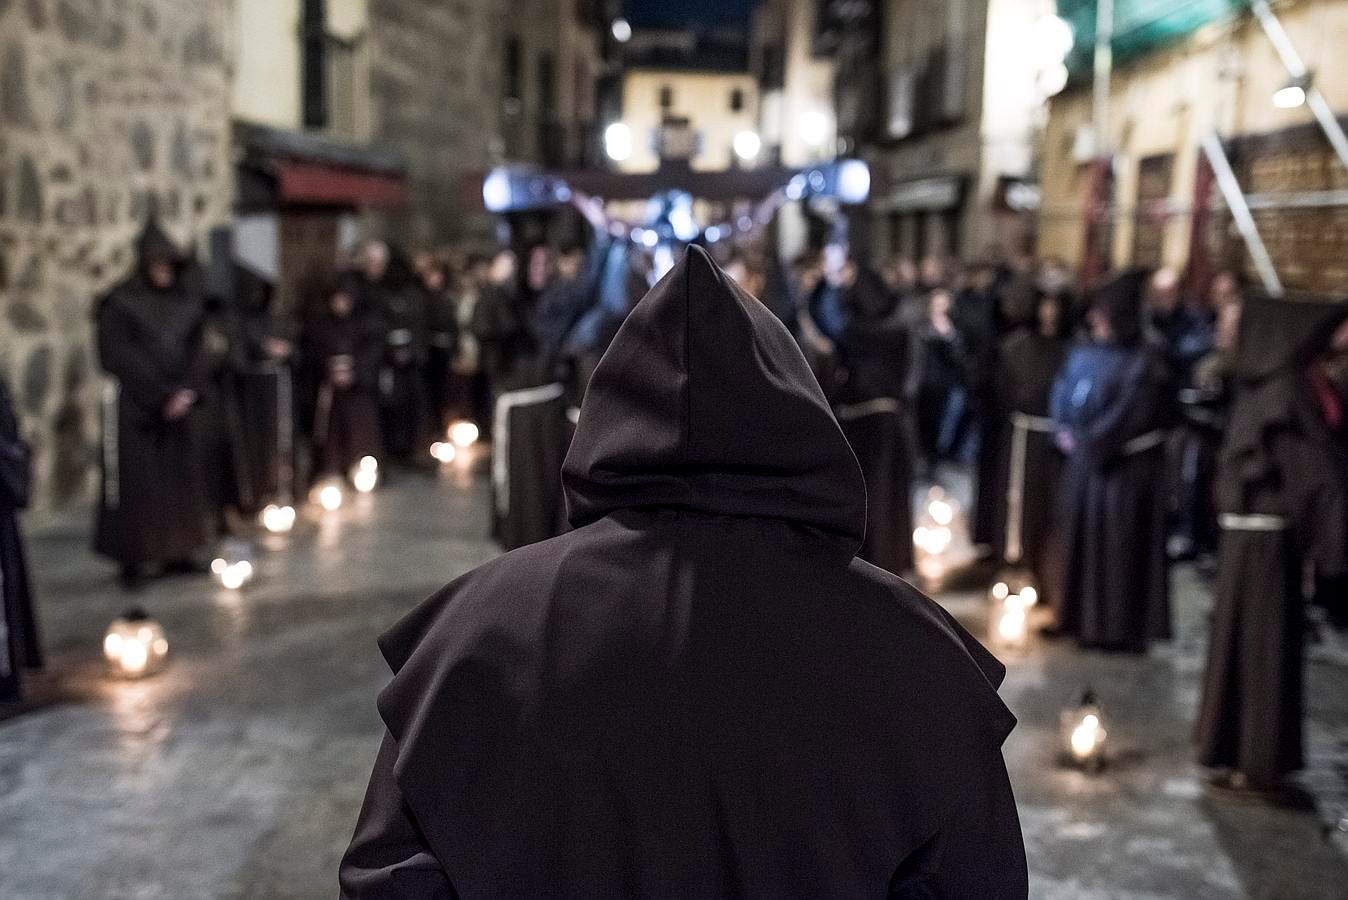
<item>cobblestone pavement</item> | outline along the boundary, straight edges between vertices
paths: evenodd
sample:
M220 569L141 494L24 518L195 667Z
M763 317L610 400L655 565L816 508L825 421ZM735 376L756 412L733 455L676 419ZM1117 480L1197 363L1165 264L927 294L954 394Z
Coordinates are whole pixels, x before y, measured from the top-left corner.
M387 673L373 642L377 634L423 596L496 553L485 538L487 495L483 479L455 469L438 477L410 473L262 550L256 579L241 592L228 592L192 577L154 582L136 599L163 621L173 647L170 670L144 682L111 682L102 675L99 645L104 625L127 605L109 567L89 554L85 521L45 528L29 540L52 667L29 706L0 720L0 897L6 900L258 898L332 898L335 867L350 832L381 730L373 700ZM1192 574L1177 572L1178 640L1143 659L1082 653L1064 645L1038 642L1012 662L1003 694L1022 722L1005 749L1021 807L1035 898L1287 898L1340 898L1348 884L1348 858L1325 826L1345 813L1348 743L1348 667L1328 660L1311 664L1310 769L1305 777L1319 807L1298 811L1212 802L1203 796L1187 743L1202 657L1207 596ZM1058 710L1087 684L1099 691L1111 720L1112 765L1096 776L1061 768L1054 762ZM978 593L952 590L940 598L978 634L987 628Z

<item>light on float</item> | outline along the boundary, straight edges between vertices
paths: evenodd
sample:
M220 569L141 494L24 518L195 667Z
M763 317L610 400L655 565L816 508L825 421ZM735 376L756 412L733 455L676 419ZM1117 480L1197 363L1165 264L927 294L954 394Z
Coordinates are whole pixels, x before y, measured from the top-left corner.
M1105 718L1097 697L1092 690L1087 689L1077 705L1062 712L1061 723L1062 755L1065 761L1091 771L1100 769L1105 761L1105 748L1108 735Z
M352 471L350 476L353 486L359 493L367 494L373 491L379 482L379 470L377 460L372 456L364 456Z
M838 166L836 191L838 199L843 203L857 205L865 203L869 197L871 182L871 176L868 164L864 160L851 159L842 161Z
M273 534L284 534L292 530L296 520L296 512L293 506L285 505L270 504L262 510L259 518L264 529Z
M459 420L452 423L449 428L447 434L449 441L459 448L466 448L476 443L480 437L480 430L477 424L468 420Z
M162 626L141 609L136 608L126 612L111 623L105 633L103 644L103 652L110 672L119 677L131 679L146 677L162 670L166 666L169 647Z
M436 461L446 464L454 461L457 454L454 444L447 442L443 442L437 441L432 444L430 450L430 454Z
M326 511L332 512L340 509L344 502L344 492L340 483L334 478L329 478L315 484L311 491L310 496L311 501Z
M756 159L761 151L762 142L758 133L752 130L745 129L735 134L732 143L734 152L739 159L745 162L750 162Z
M607 126L604 133L604 139L605 151L609 158L615 162L622 162L630 158L633 148L632 132L629 126L622 122L614 122Z

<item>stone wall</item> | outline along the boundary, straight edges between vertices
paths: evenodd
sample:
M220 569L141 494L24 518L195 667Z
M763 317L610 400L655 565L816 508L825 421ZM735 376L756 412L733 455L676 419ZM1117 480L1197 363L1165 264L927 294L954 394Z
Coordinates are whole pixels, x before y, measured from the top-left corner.
M130 246L150 207L157 206L168 230L181 242L204 246L204 233L230 216L232 177L229 150L229 69L232 3L215 0L0 0L0 370L12 389L26 433L35 447L39 513L89 498L98 436L98 374L91 342L91 314L95 297L126 273L131 263Z
M395 240L423 243L438 243L490 235L491 222L481 210L480 186L473 181L500 157L499 127L502 91L502 22L512 6L492 0L458 0L430 3L419 0L370 0L370 18L373 137L377 142L397 147L408 162L411 204L384 223Z

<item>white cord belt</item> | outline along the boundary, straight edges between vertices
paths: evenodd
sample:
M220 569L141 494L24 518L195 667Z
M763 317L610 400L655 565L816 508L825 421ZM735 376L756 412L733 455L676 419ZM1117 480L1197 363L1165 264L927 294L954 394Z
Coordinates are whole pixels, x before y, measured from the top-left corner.
M1012 565L1018 563L1023 558L1024 490L1029 432L1051 433L1056 429L1053 419L1017 412L1011 414L1012 438L1009 465L1010 469L1007 485L1007 530L1004 552L1005 560Z
M835 416L840 419L852 420L878 414L897 414L903 412L903 403L898 398L882 397L853 404L841 405L835 409Z
M1162 428L1135 437L1124 443L1121 451L1123 455L1135 455L1152 449L1165 443L1168 438L1168 432Z
M497 399L494 410L492 477L497 513L502 516L508 514L510 505L509 470L510 432L509 427L510 412L517 407L530 406L552 401L562 396L565 389L563 383L552 383L537 387L506 392Z
M118 509L120 505L120 459L119 436L119 410L120 384L114 377L106 376L103 381L102 389L103 467L103 496L105 507L110 510Z
M1286 530L1289 526L1287 519L1282 516L1269 514L1241 514L1225 513L1219 515L1218 520L1220 527L1226 531L1253 532L1278 532Z

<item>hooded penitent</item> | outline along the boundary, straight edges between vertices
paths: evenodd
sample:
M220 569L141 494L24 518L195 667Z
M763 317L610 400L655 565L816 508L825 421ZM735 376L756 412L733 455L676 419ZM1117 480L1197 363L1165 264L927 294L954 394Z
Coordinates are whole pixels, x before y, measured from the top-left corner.
M151 219L136 242L137 260L133 273L99 302L95 318L101 367L110 378L104 389L101 503L95 539L96 550L130 567L148 562L184 560L205 543L207 513L196 412L171 423L162 416L166 401L178 390L194 390L200 396L208 390L203 366L202 337L206 309L195 278L188 277L186 260L156 222ZM153 262L173 264L179 275L171 286L157 287L148 276Z
M1216 478L1216 492L1222 530L1208 666L1196 732L1199 761L1207 766L1238 770L1252 787L1270 788L1303 764L1303 565L1309 559L1318 575L1331 578L1348 574L1348 451L1333 438L1308 370L1311 359L1326 348L1332 330L1348 317L1348 304L1331 305L1273 300L1242 303L1240 339L1234 369L1238 384Z
M1044 566L1049 573L1048 592L1060 629L1086 645L1142 652L1150 640L1167 638L1170 634L1169 585L1165 551L1167 507L1164 491L1165 448L1173 389L1161 358L1141 339L1140 300L1145 278L1139 271L1119 276L1097 292L1090 306L1108 318L1113 338L1107 342L1081 344L1073 348L1054 382L1050 396L1049 415L1054 431L1069 436L1071 446L1059 484L1054 519L1055 538Z
M802 356L773 314L733 286L701 250L693 249L631 313L595 373L564 473L574 532L513 552L459 579L408 616L380 641L395 677L378 701L388 731L341 878L344 897L1025 897L1023 845L999 747L1014 721L994 693L1003 669L943 611L898 579L852 558L864 528L864 491L856 462Z

